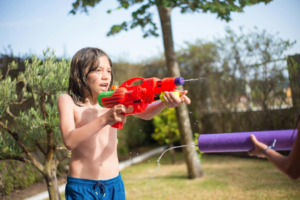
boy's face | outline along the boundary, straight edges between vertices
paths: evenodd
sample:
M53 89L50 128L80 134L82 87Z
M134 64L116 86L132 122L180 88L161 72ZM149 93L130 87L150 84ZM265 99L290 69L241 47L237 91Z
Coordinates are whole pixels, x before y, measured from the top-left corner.
M106 56L101 56L99 59L99 63L100 63L98 67L95 71L90 72L87 77L87 81L90 88L93 94L94 93L99 94L104 91L107 91L111 81L112 75L111 77L112 70L109 61ZM85 70L88 71L88 69Z

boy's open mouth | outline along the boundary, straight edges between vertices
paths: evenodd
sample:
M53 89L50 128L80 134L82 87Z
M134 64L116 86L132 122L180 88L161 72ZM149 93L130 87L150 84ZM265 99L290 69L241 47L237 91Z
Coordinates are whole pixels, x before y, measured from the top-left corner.
M101 89L106 91L108 88L108 83L102 83L104 84L100 84Z

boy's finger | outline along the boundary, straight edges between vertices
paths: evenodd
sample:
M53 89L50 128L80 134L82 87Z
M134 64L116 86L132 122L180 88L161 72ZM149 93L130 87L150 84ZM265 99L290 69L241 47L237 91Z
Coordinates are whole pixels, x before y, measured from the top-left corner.
M164 93L163 98L165 102L165 103L169 102L167 97Z
M118 122L122 122L123 120L121 117L117 116L115 116L115 121Z
M165 100L165 102L171 102L168 92L164 92L166 93L163 95L163 97Z
M130 113L133 112L133 108L134 109L132 105L129 106L127 111Z
M176 96L172 91L170 94L170 96L172 100L173 105L174 104L178 104L182 103L182 102L181 98Z
M174 92L178 92L183 95L188 93L188 90L182 90L184 91L180 90L174 90Z
M190 104L191 102L191 100L185 95L182 96L182 97L185 103Z
M180 92L180 96L186 95L188 92L189 91L186 90L182 91L177 91Z
M117 108L116 112L117 110L117 113L127 113L128 112L128 108L126 106L122 105L121 105Z
M172 104L175 103L175 99L173 98L177 98L175 94L172 92L168 92L166 93L167 95L170 103L171 101Z

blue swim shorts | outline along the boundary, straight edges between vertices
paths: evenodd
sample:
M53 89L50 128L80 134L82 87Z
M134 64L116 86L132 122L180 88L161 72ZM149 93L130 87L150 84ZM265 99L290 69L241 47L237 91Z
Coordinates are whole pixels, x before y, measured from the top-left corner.
M76 178L68 176L67 179L67 183L65 191L65 196L66 200L125 200L125 191L124 184L122 180L120 173L117 177L111 179L105 180L96 180L84 179Z

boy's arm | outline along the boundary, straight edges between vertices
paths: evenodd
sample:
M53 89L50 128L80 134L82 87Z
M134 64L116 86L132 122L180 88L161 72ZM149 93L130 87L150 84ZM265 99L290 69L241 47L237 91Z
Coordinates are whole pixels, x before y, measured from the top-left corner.
M164 96L163 97L165 101L163 102L159 100L159 101L151 103L144 112L136 114L134 115L142 119L149 120L150 120L156 115L162 111L165 107L171 108L176 107L185 102L185 103L190 104L190 99L185 95L189 92L185 91L177 91L180 92L180 97L178 97L172 92L165 92Z
M57 103L59 115L60 125L61 134L63 139L64 144L69 151L75 148L87 139L96 133L105 126L113 124L118 121L123 121L127 118L120 113L127 112L127 108L122 105L117 105L101 116L97 118L91 122L79 128L75 128L74 113L73 107L74 105L73 99L67 94L62 94L58 99Z

